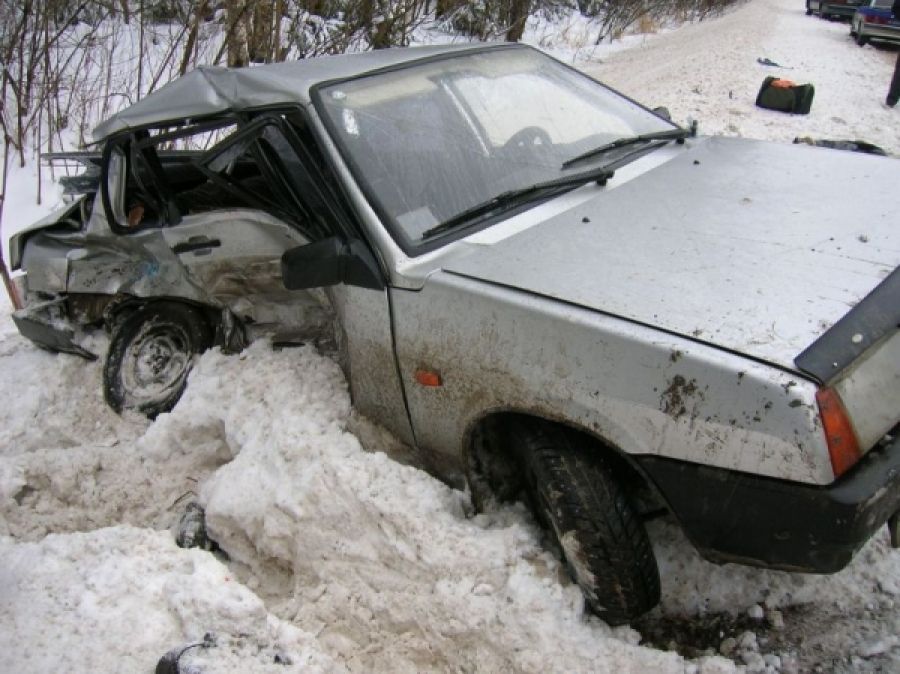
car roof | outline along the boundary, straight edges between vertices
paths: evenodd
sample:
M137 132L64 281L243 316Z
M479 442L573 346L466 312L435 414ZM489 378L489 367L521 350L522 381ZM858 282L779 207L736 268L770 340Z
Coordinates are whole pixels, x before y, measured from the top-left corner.
M473 44L394 48L360 53L320 57L244 68L229 68L213 66L202 66L171 82L102 122L93 131L94 140L98 142L112 135L126 130L209 116L229 111L241 111L282 104L309 104L311 90L315 85L332 80L348 78L385 68L445 54L490 48L490 44Z

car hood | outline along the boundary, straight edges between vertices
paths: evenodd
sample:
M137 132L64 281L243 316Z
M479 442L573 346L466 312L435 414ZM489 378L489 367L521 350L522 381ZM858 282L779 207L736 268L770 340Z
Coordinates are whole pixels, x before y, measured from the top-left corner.
M579 205L490 246L472 246L470 252L443 265L444 271L530 292L635 321L794 370L794 358L884 279L900 262L900 224L897 219L900 161L822 148L723 138L693 140L671 160L617 186L613 183Z

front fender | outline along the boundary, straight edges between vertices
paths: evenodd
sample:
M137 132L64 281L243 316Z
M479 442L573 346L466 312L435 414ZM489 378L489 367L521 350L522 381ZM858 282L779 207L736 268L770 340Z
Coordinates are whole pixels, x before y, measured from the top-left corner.
M700 464L814 484L829 484L833 475L815 404L815 384L797 373L787 372L698 342L604 314L523 292L445 273L434 274L422 290L394 292L396 347L416 439L439 469L462 468L466 430L488 411L507 409L555 420L585 430L626 454L668 457ZM424 386L416 382L418 369L438 372L441 386Z

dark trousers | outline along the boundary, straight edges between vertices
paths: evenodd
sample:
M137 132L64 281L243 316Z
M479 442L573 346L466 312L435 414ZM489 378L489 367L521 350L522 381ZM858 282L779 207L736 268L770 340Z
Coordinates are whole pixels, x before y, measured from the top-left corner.
M896 65L887 97L887 101L888 105L896 105L900 99L900 52L898 52Z

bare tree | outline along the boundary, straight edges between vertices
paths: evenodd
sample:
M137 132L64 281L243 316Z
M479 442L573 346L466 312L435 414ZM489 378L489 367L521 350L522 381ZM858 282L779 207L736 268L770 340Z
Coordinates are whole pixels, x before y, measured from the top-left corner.
M193 16L190 29L179 69L179 75L184 75L192 62L196 59L198 38L200 26L204 18L209 11L209 4L208 0L199 0L195 3Z
M257 63L270 62L274 60L275 28L276 18L280 23L280 17L276 17L275 0L257 0L254 5L252 16L252 27L248 42L248 53L250 61Z
M531 4L530 0L507 0L508 28L506 34L506 39L511 42L518 42L522 38L527 20L531 10Z
M227 63L229 67L245 67L250 61L248 44L250 31L249 22L250 10L250 0L226 0L225 6L228 27L225 38L225 44L227 48Z

